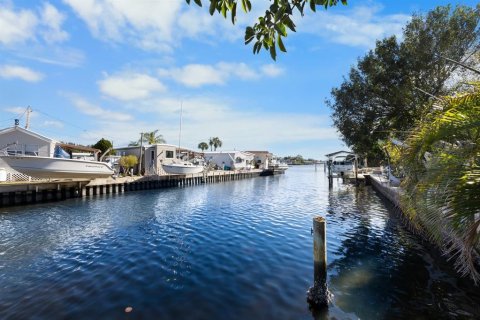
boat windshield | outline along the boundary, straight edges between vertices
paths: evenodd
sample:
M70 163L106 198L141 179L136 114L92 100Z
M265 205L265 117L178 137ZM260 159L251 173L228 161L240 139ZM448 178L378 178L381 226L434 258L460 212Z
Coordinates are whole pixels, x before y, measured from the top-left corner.
M63 149L59 146L57 146L59 145L55 146L54 155L55 158L64 158L69 159L71 158L69 153L68 153Z

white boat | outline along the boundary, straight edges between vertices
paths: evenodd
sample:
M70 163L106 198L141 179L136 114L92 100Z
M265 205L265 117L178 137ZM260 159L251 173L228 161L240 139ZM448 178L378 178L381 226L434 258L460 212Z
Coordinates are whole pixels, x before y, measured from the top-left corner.
M205 169L204 165L199 164L195 164L191 162L178 159L171 163L163 163L162 166L164 171L169 174L190 174L201 173ZM178 148L180 151L181 139L182 124L183 108L183 103L181 103L180 115L179 138L179 143Z
M337 175L338 176L342 176L354 173L354 165L355 158L351 156L338 156L333 158L332 167L332 173Z
M162 166L165 172L171 174L191 174L200 173L204 170L204 166L202 165L196 165L190 162L183 161L179 163L163 164L162 165Z
M275 158L271 160L269 166L270 169L283 170L287 170L288 168L288 164L285 163L278 159Z
M13 169L26 175L39 178L50 178L54 179L65 178L85 178L90 179L113 176L114 172L107 163L95 161L75 159L58 158L34 156L22 155L1 155L0 159Z

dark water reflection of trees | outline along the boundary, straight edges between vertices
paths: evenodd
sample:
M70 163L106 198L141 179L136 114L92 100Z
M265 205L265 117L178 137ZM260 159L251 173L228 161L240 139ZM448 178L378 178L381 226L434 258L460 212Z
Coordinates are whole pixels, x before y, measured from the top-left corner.
M378 199L376 194L367 187L363 188L331 188L329 195L329 205L328 214L333 216L329 219L354 221L338 247L333 253L337 258L329 263L330 289L335 294L334 305L345 313L353 314L362 319L464 319L480 317L480 289L471 285L466 279L454 280L458 278L448 263L418 237L402 226L398 213L388 204ZM383 208L388 208L389 213L376 216ZM349 207L343 207L343 203L348 203Z

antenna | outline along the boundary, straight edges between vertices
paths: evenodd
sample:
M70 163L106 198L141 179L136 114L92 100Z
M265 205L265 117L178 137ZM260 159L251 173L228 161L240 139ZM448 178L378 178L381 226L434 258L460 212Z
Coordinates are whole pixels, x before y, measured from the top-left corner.
M181 136L182 124L183 108L183 100L181 100L181 106L180 115L180 119L179 136L179 142L178 147L180 152L181 140Z
M28 105L26 112L26 122L25 129L29 129L30 125L30 115L32 111L32 108L29 106Z

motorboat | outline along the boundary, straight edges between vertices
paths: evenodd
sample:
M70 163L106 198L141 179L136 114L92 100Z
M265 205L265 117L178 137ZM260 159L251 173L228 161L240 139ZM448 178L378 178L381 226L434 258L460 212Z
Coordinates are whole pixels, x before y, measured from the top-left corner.
M108 163L103 162L79 159L73 159L67 158L68 154L64 150L57 146L55 150L54 157L46 157L33 155L11 154L6 152L0 156L0 160L13 169L19 172L32 177L57 179L64 178L84 178L88 179L109 177L113 175L114 171Z
M269 168L277 170L286 170L289 168L287 164L278 159L275 158L271 160L269 164Z
M182 162L166 164L162 164L162 166L165 172L171 174L194 174L203 172L203 171L205 167L202 165L193 164L193 163L186 161L180 161Z

